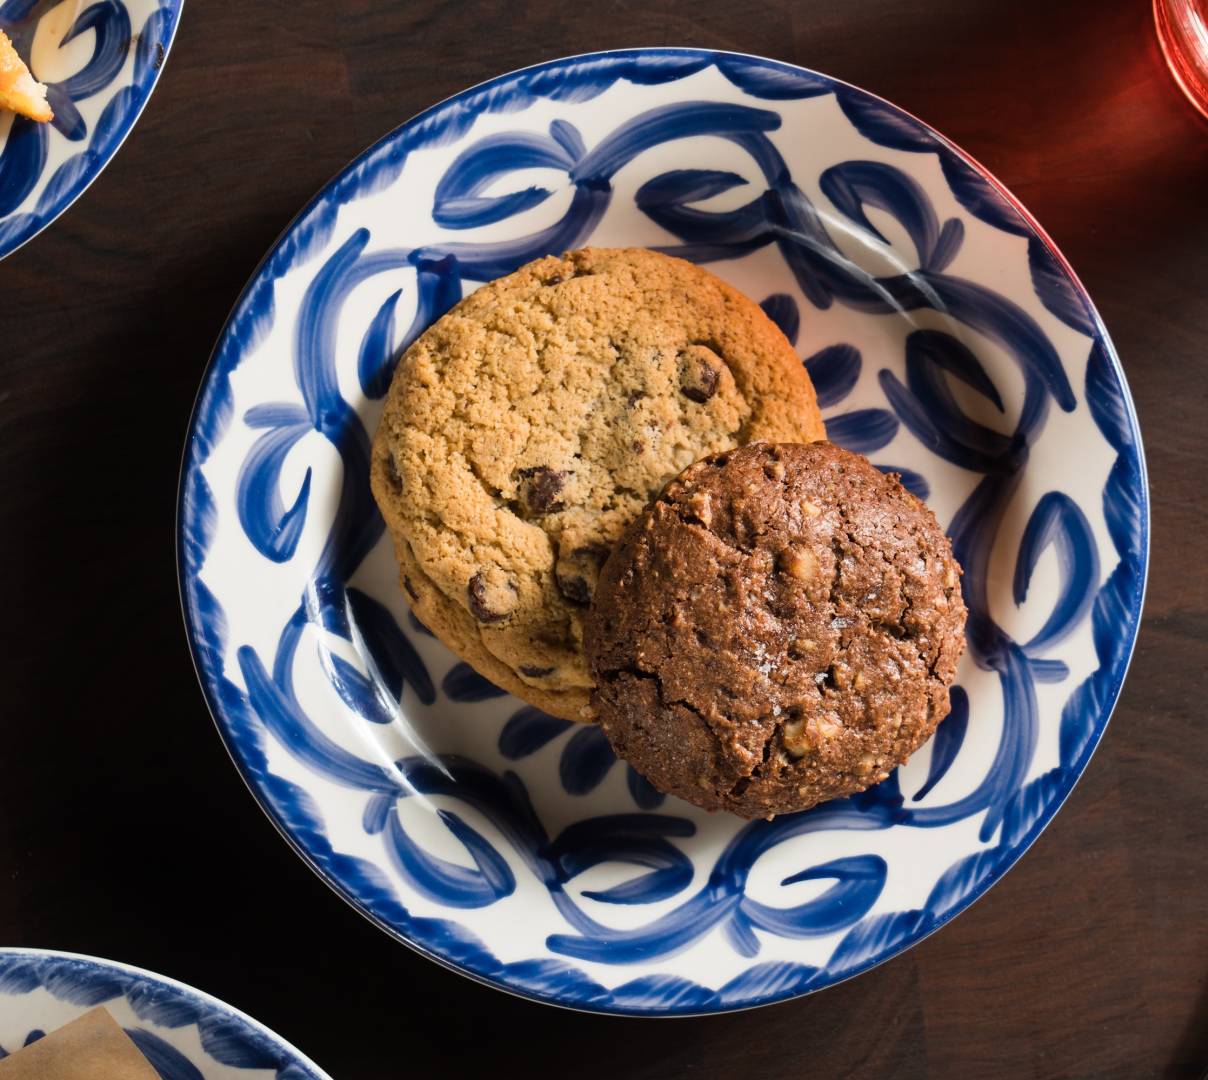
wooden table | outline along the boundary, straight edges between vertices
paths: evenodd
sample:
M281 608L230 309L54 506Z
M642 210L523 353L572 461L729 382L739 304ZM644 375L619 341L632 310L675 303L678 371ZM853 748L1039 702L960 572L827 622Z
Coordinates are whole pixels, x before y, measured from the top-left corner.
M113 956L187 981L247 1010L309 1053L337 1079L402 1075L566 1075L576 1077L1197 1077L1208 1064L1208 722L1208 504L1200 479L1208 445L1208 135L1161 65L1145 0L918 0L712 0L578 3L268 0L247 4L189 0L163 80L127 145L73 210L0 267L0 531L4 547L4 781L0 788L0 942ZM1050 231L1094 297L1122 356L1146 433L1155 525L1147 611L1129 682L1100 750L1061 814L1008 877L951 926L879 969L804 1000L735 1015L660 1024L560 1012L479 987L391 942L320 883L257 810L218 740L195 681L178 610L173 525L179 457L193 395L229 308L260 257L310 194L371 141L426 105L495 73L566 53L640 44L690 44L759 53L817 68L871 89L931 122L996 172Z

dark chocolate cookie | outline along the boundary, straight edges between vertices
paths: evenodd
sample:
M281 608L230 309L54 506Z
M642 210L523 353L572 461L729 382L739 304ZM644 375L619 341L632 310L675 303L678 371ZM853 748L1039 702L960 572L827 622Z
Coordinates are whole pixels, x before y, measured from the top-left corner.
M726 809L751 819L800 810L877 784L926 740L949 710L948 690L964 645L965 609L950 544L928 507L864 458L820 441L810 445L758 443L705 458L675 478L627 532L603 568L585 631L585 648L596 684L596 713L615 751L660 789L708 809Z

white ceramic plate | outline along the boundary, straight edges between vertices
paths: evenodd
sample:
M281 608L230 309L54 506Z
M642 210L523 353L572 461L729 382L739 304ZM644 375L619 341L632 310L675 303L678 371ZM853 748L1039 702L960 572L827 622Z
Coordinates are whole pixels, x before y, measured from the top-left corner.
M326 1074L286 1042L243 1013L181 983L124 964L73 954L27 949L0 949L0 1058L7 1057L100 1004L113 1016L165 1080L327 1080Z
M752 1006L824 987L894 955L959 913L1011 866L1055 813L1094 751L1121 685L1140 615L1147 557L1148 505L1139 434L1118 361L1088 297L1040 228L982 168L921 122L855 87L771 60L694 50L652 49L574 57L501 77L435 106L368 149L305 208L255 273L224 331L199 395L184 463L178 520L185 618L204 690L235 763L278 828L334 888L391 934L469 976L540 1000L614 1013L681 1014ZM393 364L403 347L463 293L539 255L587 244L659 247L705 264L762 303L798 348L816 384L832 438L901 473L948 527L964 570L970 639L948 721L911 762L869 793L768 823L707 814L658 793L614 759L600 732L551 719L494 689L410 620L367 481L368 447Z
M11 39L36 78L48 85L48 100L55 114L53 122L41 125L0 109L0 259L15 250L57 218L85 191L121 146L142 111L158 79L176 31L183 0L0 0L0 27Z

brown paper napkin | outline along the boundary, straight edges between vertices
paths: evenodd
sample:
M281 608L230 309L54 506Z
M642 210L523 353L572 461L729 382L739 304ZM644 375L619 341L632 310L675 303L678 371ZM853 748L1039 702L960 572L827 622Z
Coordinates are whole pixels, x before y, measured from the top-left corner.
M104 1007L97 1007L0 1062L0 1080L159 1080L159 1075Z

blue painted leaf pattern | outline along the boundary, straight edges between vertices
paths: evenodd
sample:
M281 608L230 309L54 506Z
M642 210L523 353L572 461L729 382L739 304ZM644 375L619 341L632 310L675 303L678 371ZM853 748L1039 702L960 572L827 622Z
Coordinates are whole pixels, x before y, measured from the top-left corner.
M693 169L666 172L646 183L639 191L638 205L647 212L666 207L681 207L706 200L747 183L743 177L731 172Z
M943 271L955 257L964 239L964 227L959 218L951 218L944 222L933 248L927 268L936 273Z
M603 732L595 726L585 726L572 736L563 752L559 768L560 778L564 790L573 795L584 795L595 789L615 763L615 756Z
M1025 785L1009 802L1003 816L1003 843L1016 843L1023 838L1041 817L1053 798L1069 779L1065 770L1059 768L1050 771Z
M882 448L892 441L899 428L899 422L892 412L882 409L861 409L828 418L826 422L828 438L833 442L853 452L867 455Z
M422 895L454 907L476 907L487 906L512 893L515 888L515 878L507 863L496 849L458 815L439 809L438 817L461 843L474 864L473 869L431 854L414 841L400 823L397 815L387 816L385 833L388 839L387 851L400 874Z
M627 766L627 785L632 798L637 806L644 810L655 810L665 802L665 796L631 766Z
M954 196L970 213L989 224L1001 230L1023 236L1027 236L1029 231L1018 212L1010 203L984 175L953 151L948 150L940 153L941 168Z
M963 743L967 729L969 716L969 700L966 692L959 684L950 688L950 713L940 724L933 739L931 759L927 779L913 797L915 801L923 800L944 777L955 761Z
M1072 328L1088 336L1094 333L1093 323L1085 305L1064 268L1042 240L1036 236L1031 236L1028 245L1028 256L1033 286L1037 295L1048 310Z
M853 390L859 378L862 364L861 354L853 345L837 344L822 349L806 359L804 363L816 391L818 403L821 408L829 408L839 403Z
M777 293L766 298L760 305L771 321L775 323L791 344L796 344L800 326L800 313L796 302L789 294Z
M445 676L441 685L442 692L452 700L462 702L476 702L504 696L506 692L493 684L465 662L458 662Z
M793 100L817 96L831 91L832 85L829 80L808 71L783 67L771 67L751 58L735 54L717 54L716 64L719 71L735 85L755 96L771 100Z
M388 389L393 370L392 355L395 332L394 315L402 290L398 288L385 299L364 334L359 355L358 370L361 386L368 398L382 398Z
M777 1000L800 993L812 988L825 973L815 967L781 961L755 965L732 979L719 989L716 1000L720 1007L737 1006L752 1000Z
M499 735L498 746L500 753L509 760L517 760L531 755L573 726L572 722L553 717L532 706L528 706L514 713Z
M838 965L841 970L859 970L885 953L887 947L917 933L929 923L927 911L911 910L897 913L880 915L863 921L843 938L832 957L831 964Z
M973 896L987 873L996 863L993 851L976 853L959 860L944 873L934 887L926 902L926 910L937 920L950 911L959 907Z
M836 100L846 116L860 133L877 144L895 149L911 151L928 151L937 149L938 143L934 136L911 118L886 103L853 89L839 88L836 92Z
M1026 598L1032 574L1043 551L1050 547L1056 551L1059 565L1060 585L1048 620L1024 648L1030 653L1049 648L1070 633L1083 618L1092 602L1099 575L1097 549L1088 521L1076 503L1062 492L1050 491L1041 498L1031 516L1021 541L1013 586L1016 605L1022 605Z

